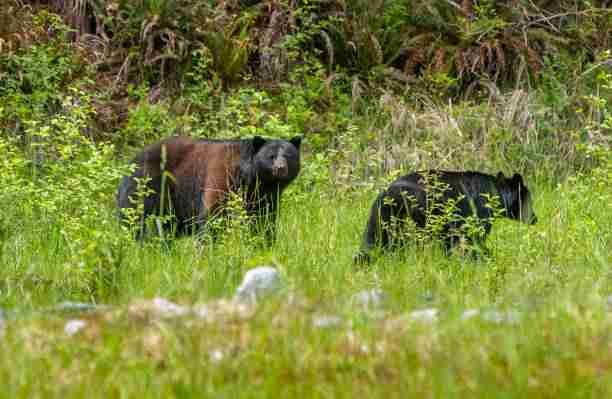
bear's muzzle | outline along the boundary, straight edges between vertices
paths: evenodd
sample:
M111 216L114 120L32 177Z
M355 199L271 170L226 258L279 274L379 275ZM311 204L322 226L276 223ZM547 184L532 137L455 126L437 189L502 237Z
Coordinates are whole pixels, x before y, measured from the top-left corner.
M288 167L286 159L282 158L276 158L273 164L272 169L273 176L278 177L284 178L287 177L288 173Z

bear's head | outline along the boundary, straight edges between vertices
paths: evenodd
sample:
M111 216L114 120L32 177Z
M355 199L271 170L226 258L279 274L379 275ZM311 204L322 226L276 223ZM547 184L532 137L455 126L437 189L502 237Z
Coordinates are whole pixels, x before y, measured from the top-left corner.
M498 186L501 192L502 201L508 217L529 224L534 224L538 221L533 208L531 193L528 188L524 183L521 175L516 173L510 178L504 177L503 173L499 172L497 179Z
M288 141L277 139L266 139L259 136L255 136L252 141L252 147L253 151L252 160L252 169L260 183L274 183L287 184L297 177L300 170L300 152L301 136L296 136Z

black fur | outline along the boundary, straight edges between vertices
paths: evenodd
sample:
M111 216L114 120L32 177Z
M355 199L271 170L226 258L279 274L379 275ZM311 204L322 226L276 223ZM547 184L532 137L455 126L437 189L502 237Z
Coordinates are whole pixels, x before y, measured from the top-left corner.
M272 140L261 142L262 138L255 136L251 148L244 152L250 154L250 157L241 157L240 166L240 187L245 203L247 213L257 217L257 229L263 232L270 243L275 237L275 227L281 195L284 190L299 174L300 166L300 153L301 137L297 136L288 141L282 140ZM280 159L286 161L286 175L274 174L274 163Z
M217 174L219 181L228 180L230 184L223 187L219 202L223 200L230 191L239 193L243 196L248 214L258 217L267 227L265 233L269 238L273 238L279 198L282 192L298 175L300 168L300 155L299 151L301 140L299 136L288 141L267 139L257 136L251 139L231 140L197 140L186 137L172 137L153 144L145 148L133 161L136 166L134 173L123 178L118 190L117 201L119 209L131 208L135 207L130 198L136 193L137 187L136 179L147 176L150 180L148 187L153 193L145 198L143 220L150 215L160 214L161 188L164 171L169 172L166 181L164 215L174 214L173 224L177 234L189 234L199 230L218 208L217 203L205 204L204 197L210 177ZM166 150L164 170L161 166L164 160L162 148ZM144 231L144 222L138 235L139 239ZM225 164L233 165L225 168ZM166 230L171 226L165 225Z
M453 214L458 217L444 225L440 237L449 251L461 237L459 232L467 217L474 216L478 219L484 229L484 237L480 237L480 241L484 241L491 229L491 218L494 212L487 203L487 197L497 197L504 216L513 219L521 219L525 222L533 224L538 220L531 210L531 196L520 175L516 174L511 178L505 178L501 172L496 176L470 171L460 172L440 171L435 170L423 172L415 172L399 178L377 197L372 206L368 222L363 237L361 251L355 256L355 262L368 262L370 252L376 245L388 250L392 245L392 231L382 226L389 226L393 218L404 219L409 216L419 230L426 226L428 215L440 215L448 202L452 200L457 202ZM464 237L471 243L475 237ZM439 190L431 189L438 186Z

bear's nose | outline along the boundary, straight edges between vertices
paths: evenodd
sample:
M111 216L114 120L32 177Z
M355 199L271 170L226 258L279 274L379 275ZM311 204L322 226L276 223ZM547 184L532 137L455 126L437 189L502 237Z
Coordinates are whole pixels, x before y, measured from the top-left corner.
M287 163L285 159L280 158L278 158L274 161L273 165L272 170L274 176L277 177L286 177L288 173Z

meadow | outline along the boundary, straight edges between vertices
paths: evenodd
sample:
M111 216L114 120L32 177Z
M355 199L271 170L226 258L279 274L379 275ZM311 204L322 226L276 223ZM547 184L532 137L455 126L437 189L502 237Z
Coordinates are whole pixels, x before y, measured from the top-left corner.
M612 305L610 271L612 237L611 176L609 165L590 174L576 176L563 183L531 182L539 224L529 226L506 220L497 221L488 243L493 255L482 261L459 255L446 256L434 245L423 248L407 247L397 253L379 257L371 266L358 268L352 263L375 190L327 191L318 187L306 192L290 191L283 202L277 243L266 249L239 224L230 225L221 238L207 245L192 238L179 239L170 246L162 242L136 243L118 228L111 203L104 203L103 227L122 239L106 254L91 253L91 259L75 259L61 233L63 221L45 224L37 217L25 218L9 225L11 214L3 213L2 301L5 312L0 368L6 397L64 396L73 397L193 396L270 397L430 396L543 397L606 396L612 390L610 336ZM248 309L231 303L234 291L246 270L259 265L275 265L286 283L279 294ZM158 316L145 299L159 296L187 306L209 304L213 316L199 317L197 313L173 317ZM380 288L385 294L383 303L366 306L354 302L357 291ZM53 307L65 300L104 303L106 307L81 312ZM72 319L86 320L85 328L72 336L64 332L67 321ZM411 312L436 309L435 317L416 318ZM104 267L85 272L86 265L99 263Z
M414 11L401 1L307 2L211 2L200 0L124 2L58 2L9 1L0 8L0 388L0 397L356 397L607 397L612 395L612 74L609 46L611 14L606 2L520 2L529 13L518 13L504 2L414 2ZM235 197L229 202L229 218L211 221L214 235L173 239L154 236L143 242L133 240L133 230L118 223L115 195L121 177L129 171L128 161L146 144L175 133L199 137L304 136L300 175L282 196L277 239L270 247L248 229L248 217ZM490 255L476 258L457 251L448 257L434 240L407 245L392 253L377 253L371 265L353 265L373 199L390 182L404 173L429 168L522 174L531 191L538 224L531 226L499 217L487 240ZM247 270L270 265L281 274L281 289L253 304L235 301L235 293Z

